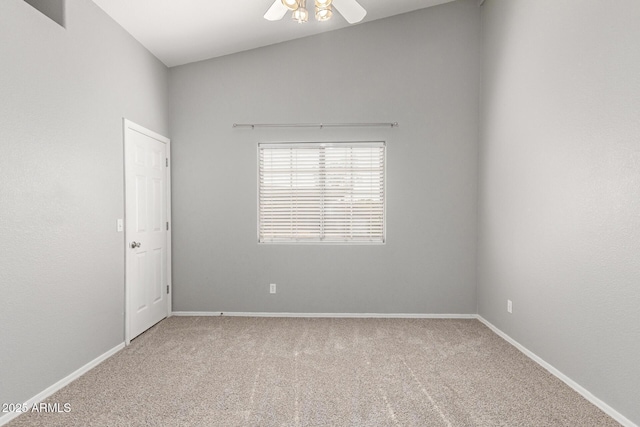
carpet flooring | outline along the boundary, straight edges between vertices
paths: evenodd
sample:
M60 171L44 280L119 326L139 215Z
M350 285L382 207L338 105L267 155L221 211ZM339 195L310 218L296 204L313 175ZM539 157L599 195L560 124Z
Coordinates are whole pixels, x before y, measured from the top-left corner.
M160 323L133 341L129 346L47 399L48 403L69 404L69 413L25 413L10 423L10 427L31 426L406 426L618 426L616 422L476 320L424 319L249 318L232 317L172 317Z

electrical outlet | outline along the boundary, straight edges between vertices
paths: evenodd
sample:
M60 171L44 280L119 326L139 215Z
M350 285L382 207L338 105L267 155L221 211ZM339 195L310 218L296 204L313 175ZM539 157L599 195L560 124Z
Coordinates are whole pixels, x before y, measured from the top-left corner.
M276 292L276 285L277 284L274 283L270 284L270 292L271 294L275 294Z
M508 299L507 302L507 309L508 313L512 314L512 301Z

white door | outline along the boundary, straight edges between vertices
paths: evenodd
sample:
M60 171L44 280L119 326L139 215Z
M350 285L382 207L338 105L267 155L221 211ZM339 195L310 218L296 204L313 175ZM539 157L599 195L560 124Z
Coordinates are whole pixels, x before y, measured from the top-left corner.
M168 239L168 146L169 140L137 125L125 120L125 147L126 249L126 342L128 342L167 316L168 312L169 286Z

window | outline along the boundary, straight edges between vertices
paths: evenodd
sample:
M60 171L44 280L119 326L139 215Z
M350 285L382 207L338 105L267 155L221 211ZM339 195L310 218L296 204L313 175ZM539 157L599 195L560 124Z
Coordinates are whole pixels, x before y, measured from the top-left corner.
M338 143L267 143L258 145L259 169L258 200L258 231L260 243L385 243L385 162L386 148L384 142Z

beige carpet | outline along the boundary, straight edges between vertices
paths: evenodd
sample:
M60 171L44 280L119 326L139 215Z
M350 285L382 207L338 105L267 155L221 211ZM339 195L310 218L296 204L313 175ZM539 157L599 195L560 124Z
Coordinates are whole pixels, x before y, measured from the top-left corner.
M615 426L617 423L476 320L248 318L218 317L174 317L160 323L135 340L126 348L48 399L50 403L71 404L70 413L27 413L14 420L9 426L397 426Z

